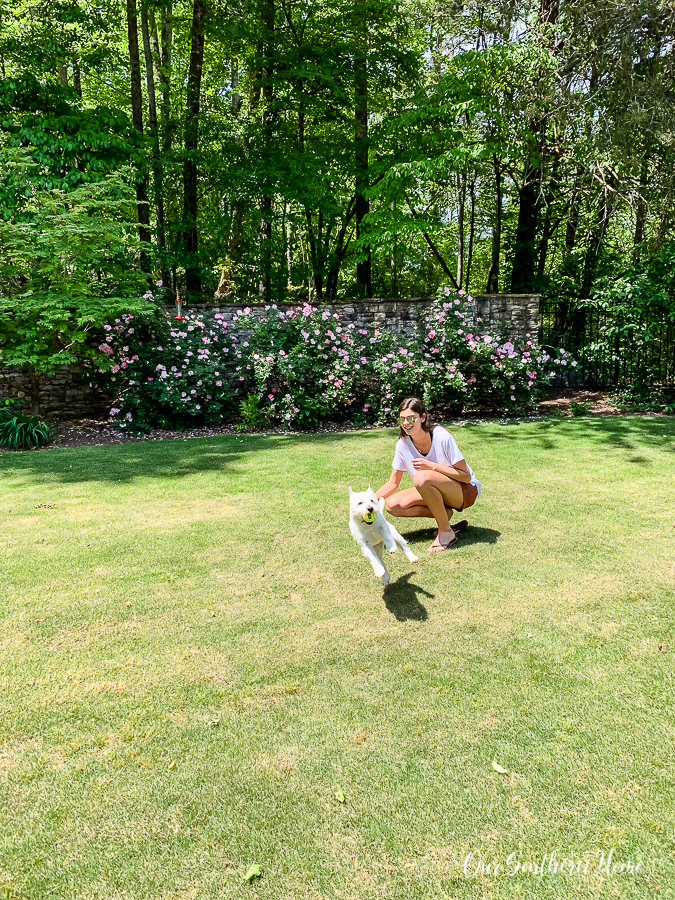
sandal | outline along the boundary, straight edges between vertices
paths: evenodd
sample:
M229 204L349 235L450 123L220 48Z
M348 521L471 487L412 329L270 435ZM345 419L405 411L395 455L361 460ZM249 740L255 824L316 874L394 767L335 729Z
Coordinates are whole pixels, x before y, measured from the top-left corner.
M428 552L435 553L441 552L446 550L452 547L456 544L458 539L455 535L453 538L446 543L441 543L439 539L438 548L439 549L432 549L433 545L429 549L428 547ZM438 536L437 534L435 541L438 540Z
M467 520L463 520L455 524L450 523L452 530L457 534L464 531L468 528L468 524L469 524Z

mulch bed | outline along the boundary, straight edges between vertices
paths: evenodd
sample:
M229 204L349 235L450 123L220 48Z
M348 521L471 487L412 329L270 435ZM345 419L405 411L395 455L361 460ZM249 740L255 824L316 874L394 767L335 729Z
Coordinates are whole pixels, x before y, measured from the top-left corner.
M107 420L85 419L72 420L62 419L50 423L50 444L44 449L123 444L152 440L183 440L239 433L232 424L215 425L183 430L155 429L146 435L138 436L127 433L112 425ZM566 415L570 415L570 402L588 405L588 414L594 416L627 415L608 401L606 392L575 390L558 391L539 403L535 415L546 416L556 409ZM504 417L485 410L468 410L461 416L451 418L469 420ZM345 423L327 423L324 427L317 429L316 433L342 432L352 430ZM277 429L269 428L260 433L274 433ZM659 415L654 413L638 413L642 415Z

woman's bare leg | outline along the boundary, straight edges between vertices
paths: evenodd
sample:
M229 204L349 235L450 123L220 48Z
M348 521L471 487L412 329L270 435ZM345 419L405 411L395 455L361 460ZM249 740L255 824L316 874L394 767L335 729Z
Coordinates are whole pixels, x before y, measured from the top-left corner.
M399 517L420 517L433 518L420 493L414 487L397 492L386 500L386 509L392 516Z
M414 480L416 487L397 492L386 500L386 509L392 515L398 517L418 517L435 518L440 532L429 550L436 553L455 538L449 522L454 507L463 505L463 493L459 483L438 473L423 471L417 473ZM417 488L422 487L422 492Z
M415 487L438 524L439 530L437 537L429 548L429 552L437 552L441 551L454 540L455 536L450 524L446 506L457 508L463 506L463 493L460 483L441 474L428 470L421 470L416 473L414 479Z

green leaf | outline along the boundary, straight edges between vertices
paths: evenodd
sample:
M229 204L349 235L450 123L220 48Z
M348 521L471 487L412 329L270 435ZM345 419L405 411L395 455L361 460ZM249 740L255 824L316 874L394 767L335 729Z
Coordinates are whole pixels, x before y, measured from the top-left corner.
M509 774L509 770L503 767L494 760L492 762L492 767L494 771L500 774Z
M256 878L260 878L262 871L260 865L254 864L249 867L246 873L245 878L246 881L251 882Z
M336 800L341 803L345 803L345 796L343 792L339 790L336 790L334 795Z

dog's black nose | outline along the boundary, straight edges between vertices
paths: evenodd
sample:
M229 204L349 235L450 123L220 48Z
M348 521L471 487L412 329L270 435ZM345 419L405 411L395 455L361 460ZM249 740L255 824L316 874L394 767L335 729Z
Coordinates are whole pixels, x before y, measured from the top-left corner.
M374 507L371 505L369 505L368 508L368 513L371 513L373 511Z

